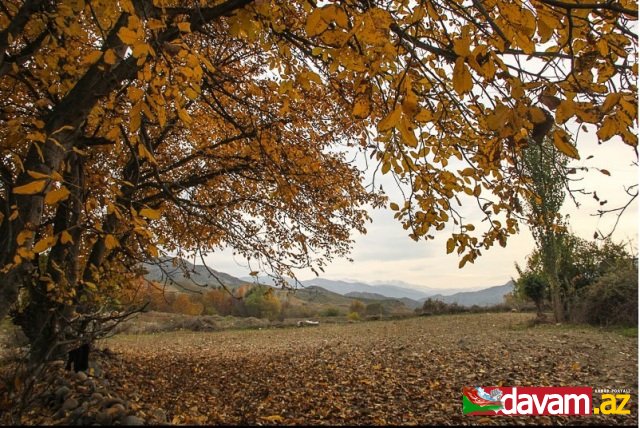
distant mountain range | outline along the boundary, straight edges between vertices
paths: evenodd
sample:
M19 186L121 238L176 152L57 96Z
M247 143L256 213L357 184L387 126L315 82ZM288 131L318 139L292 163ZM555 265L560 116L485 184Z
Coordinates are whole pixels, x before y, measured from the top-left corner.
M446 303L456 303L463 306L471 306L475 305L482 306L489 306L502 303L504 302L504 296L513 291L514 285L513 281L510 281L503 285L491 287L473 292L460 292L449 296L437 295L431 297L431 298L443 301Z
M471 289L467 288L443 289L422 287L418 289L401 281L392 281L385 283L370 284L359 282L338 281L321 278L298 282L298 286L301 297L310 294L302 290L312 290L315 298L325 290L327 294L344 296L344 298L368 301L383 301L391 299L401 302L409 309L419 308L427 297L443 301L447 303L456 303L466 306L478 305L487 306L502 303L504 295L514 290L512 281L500 286L496 286L482 289L478 288ZM183 259L177 262L171 258L164 258L153 264L146 263L142 266L148 272L144 277L149 280L167 284L178 289L195 290L201 290L205 288L216 288L223 284L228 287L234 288L244 285L258 283L268 285L274 285L273 279L269 277L249 277L237 278L231 275L208 268L202 265L195 265ZM289 284L294 285L294 280L288 280Z
M300 281L297 283L305 287L312 286L317 286L339 294L345 295L351 293L365 293L378 294L388 298L408 298L418 301L425 298L436 295L451 295L460 292L466 292L479 290L483 287L465 288L433 288L409 284L401 281L378 282L371 284L354 281L332 280L321 278ZM274 285L273 278L261 276L259 277L242 277L242 279L248 282L259 283L269 285ZM294 287L295 282L289 278L287 282Z

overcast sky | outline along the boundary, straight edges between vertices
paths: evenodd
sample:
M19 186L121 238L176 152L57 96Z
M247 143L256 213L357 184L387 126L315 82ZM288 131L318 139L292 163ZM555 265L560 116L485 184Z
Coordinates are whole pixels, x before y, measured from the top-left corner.
M504 284L516 275L515 262L522 264L535 245L527 226L521 227L520 234L509 239L506 248L495 245L472 264L468 264L462 269L458 269L459 258L454 254L446 255L445 243L453 229L447 228L437 233L435 240L414 242L389 210L375 210L370 213L374 223L368 225L368 234L355 236L355 245L351 256L354 261L336 260L326 268L322 278L373 283L379 282L402 281L418 286L449 288L491 286ZM596 191L601 200L608 200L606 207L613 208L623 204L628 200L623 187L638 183L638 168L632 164L636 159L633 149L619 141L613 140L598 146L590 136L582 133L578 146L582 160L571 165L605 168L612 176L607 176L594 169L584 176L581 187ZM578 201L583 205L578 209L567 197L562 213L570 215L569 228L582 238L591 239L596 229L608 234L616 218L613 214L601 219L594 215L600 206L592 197L581 196ZM616 241L631 241L633 248L636 252L638 233L638 205L636 200L627 210L621 219L613 236ZM249 270L242 259L234 259L229 250L211 255L208 259L212 268L237 276L246 276ZM311 272L302 272L297 276L302 280L315 278ZM585 160L590 155L594 155L593 159ZM393 200L394 192L388 192Z

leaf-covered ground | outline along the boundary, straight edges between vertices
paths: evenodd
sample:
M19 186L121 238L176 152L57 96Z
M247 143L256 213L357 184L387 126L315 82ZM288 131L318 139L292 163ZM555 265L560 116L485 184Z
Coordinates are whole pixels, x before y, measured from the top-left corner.
M413 318L408 320L372 322L314 327L194 333L188 332L133 336L117 336L103 343L118 354L108 365L106 373L114 389L131 400L142 415L157 408L164 409L170 422L197 424L480 424L614 424L637 425L638 337L626 337L614 332L587 327L545 325L534 327L525 326L532 314L505 313ZM505 417L483 418L462 415L461 390L465 385L544 386L587 386L613 388L628 388L632 390L631 416L612 416L513 418Z

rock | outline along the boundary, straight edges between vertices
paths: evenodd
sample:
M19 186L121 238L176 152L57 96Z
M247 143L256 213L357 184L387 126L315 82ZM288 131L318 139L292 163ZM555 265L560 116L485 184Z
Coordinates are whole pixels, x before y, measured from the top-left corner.
M82 371L78 372L77 372L75 377L77 381L82 382L86 381L88 377L86 373Z
M78 401L74 398L67 398L69 399L65 400L61 408L61 410L66 411L70 411L74 409L79 405Z
M161 409L155 409L150 412L149 413L152 418L156 421L158 422L165 423L167 422L167 417L165 412Z
M94 392L90 397L92 401L101 402L104 398L103 394L96 392Z
M72 411L69 418L75 421L79 419L86 413L87 409L86 403L83 403L83 405L79 407Z
M106 411L102 411L97 414L95 418L96 423L100 425L112 425L113 420L112 416L107 413Z
M113 406L117 404L123 405L124 403L121 399L117 398L106 398L102 403L101 407L104 408L108 408Z
M144 420L135 416L131 415L124 417L121 421L122 426L123 425L132 426L137 426L144 425Z
M60 386L55 392L55 396L61 401L65 399L69 394L71 392L69 387L65 386Z
M125 407L121 404L114 404L114 405L110 407L106 410L107 414L113 418L113 419L117 419L125 415L126 411Z

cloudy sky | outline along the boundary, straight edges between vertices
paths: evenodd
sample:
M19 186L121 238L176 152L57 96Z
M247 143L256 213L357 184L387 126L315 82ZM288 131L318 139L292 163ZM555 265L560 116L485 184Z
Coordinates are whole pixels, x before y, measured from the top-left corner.
M390 210L374 210L370 214L374 222L369 225L367 235L356 235L352 256L353 262L336 260L324 270L323 278L373 283L380 282L401 281L417 286L449 288L491 286L503 284L516 275L515 262L522 264L535 245L530 233L523 225L519 235L511 237L505 249L497 245L487 251L473 264L468 264L462 269L458 269L459 258L454 254L446 255L445 243L452 229L444 229L437 235L435 240L415 242L409 238ZM582 160L574 162L573 166L587 166L593 168L576 187L596 191L601 200L608 200L606 207L613 208L624 204L629 199L623 188L638 183L638 168L634 165L635 155L633 149L614 139L600 145L583 133L578 144ZM615 220L614 214L603 218L594 215L600 206L591 196L582 196L577 199L582 205L578 208L567 198L562 212L570 216L570 229L583 238L591 239L597 229L607 234L611 229ZM636 200L626 211L619 223L613 236L616 241L630 241L633 252L637 249L638 227L638 204ZM208 259L212 268L237 276L246 276L249 271L244 260L234 258L229 250L212 254ZM314 278L311 272L301 272L298 276L301 280ZM610 172L611 176L604 175L594 168L604 168ZM395 192L387 191L393 201ZM585 160L590 155L594 155L593 159Z

